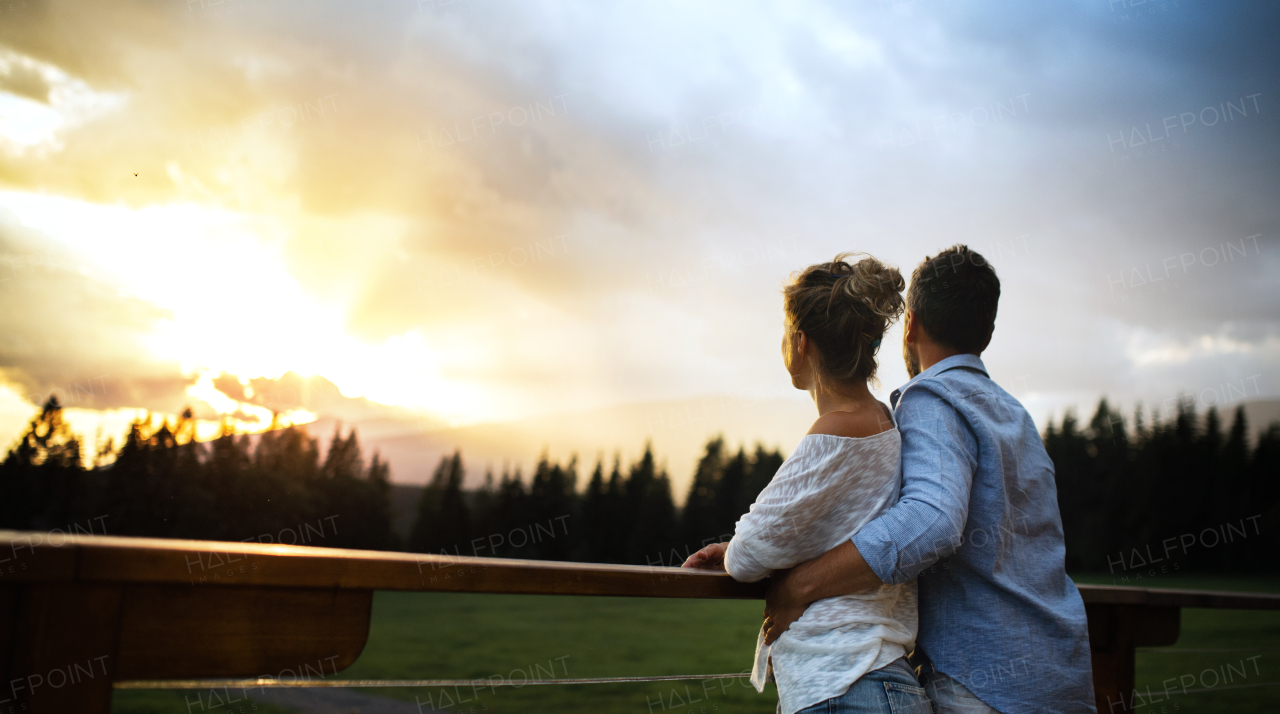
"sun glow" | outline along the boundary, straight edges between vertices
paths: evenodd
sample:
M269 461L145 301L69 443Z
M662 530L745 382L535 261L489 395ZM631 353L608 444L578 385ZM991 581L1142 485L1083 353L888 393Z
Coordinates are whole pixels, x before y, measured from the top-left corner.
M290 272L286 254L295 235L290 218L241 213L189 204L144 207L104 206L66 198L14 192L0 192L0 204L13 211L25 225L45 233L85 261L88 274L167 311L171 316L158 324L147 345L156 359L177 362L187 375L206 375L188 392L222 414L238 413L260 417L267 410L226 398L209 383L207 375L225 372L243 378L277 378L290 371L303 376L322 375L337 385L343 394L428 413L454 424L486 418L493 405L478 385L454 383L441 377L441 355L424 335L412 330L374 345L344 333L348 304L307 293ZM295 421L309 421L315 417L297 413ZM388 230L387 220L372 228Z
M271 427L273 423L277 426L299 425L313 422L318 418L315 414L304 409L293 409L274 414L272 410L262 406L233 399L217 389L213 383L213 373L206 372L185 392L190 396L207 404L222 417L227 419L237 433L254 433L263 431ZM203 440L218 435L221 431L220 421L202 420L198 426L198 438Z

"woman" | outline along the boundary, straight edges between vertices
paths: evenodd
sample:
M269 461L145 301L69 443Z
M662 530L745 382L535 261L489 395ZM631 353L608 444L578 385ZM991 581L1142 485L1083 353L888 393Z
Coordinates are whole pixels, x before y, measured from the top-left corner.
M782 345L783 360L795 387L810 392L820 416L738 524L730 543L710 545L687 559L685 567L725 569L737 580L751 582L817 557L844 541L898 500L900 440L891 412L867 388L876 371L875 355L887 328L903 312L903 280L898 271L869 256L851 264L844 253L831 262L808 267L784 289L785 330ZM927 713L933 709L904 657L913 647L917 628L916 583L911 583L817 601L772 645L764 645L764 629L759 636L751 682L762 692L766 681L777 682L780 714L828 712Z

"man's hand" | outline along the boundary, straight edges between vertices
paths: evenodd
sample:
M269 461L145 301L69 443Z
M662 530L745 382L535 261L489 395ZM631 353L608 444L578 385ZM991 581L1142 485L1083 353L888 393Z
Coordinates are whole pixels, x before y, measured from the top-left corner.
M795 587L793 577L794 569L773 572L766 597L766 605L764 613L765 644L771 644L797 620L802 616L809 603L803 602Z
M765 642L771 644L799 618L811 603L821 599L870 590L885 585L867 564L851 541L846 540L842 544L813 560L800 564L789 570L773 572L766 598L765 621Z
M692 555L680 567L715 570L725 570L724 563L726 544L722 543L715 543L708 545Z

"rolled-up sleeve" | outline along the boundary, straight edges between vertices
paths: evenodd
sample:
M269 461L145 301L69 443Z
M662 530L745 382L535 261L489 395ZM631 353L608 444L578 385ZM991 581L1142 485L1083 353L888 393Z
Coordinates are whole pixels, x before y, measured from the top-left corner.
M977 441L970 427L952 404L929 388L928 383L920 383L903 392L896 413L902 440L902 491L898 503L858 531L851 540L869 566L884 583L893 584L906 582L940 559L949 555L959 547L967 519L971 485L977 466Z
M805 490L796 486L796 480L814 465L801 454L797 453L785 462L742 517L735 523L735 534L727 546L725 554L725 568L730 575L740 582L754 582L769 576L773 571L792 567L802 561L798 551L804 547L802 531L798 532L793 524L810 522L814 516L807 510L801 493Z
M735 536L730 542L726 549L725 558L726 571L736 580L742 582L756 582L770 575L774 571L762 563L752 554L739 537Z

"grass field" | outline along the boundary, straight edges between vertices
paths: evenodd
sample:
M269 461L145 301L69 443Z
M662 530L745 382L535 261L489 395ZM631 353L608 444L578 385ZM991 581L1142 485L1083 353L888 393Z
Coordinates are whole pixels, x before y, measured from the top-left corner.
M412 593L378 593L369 642L361 658L341 678L503 678L517 682L527 678L560 678L749 672L763 604L759 602ZM1147 714L1201 714L1275 711L1280 687L1225 688L1280 681L1280 612L1183 610L1182 636L1176 647L1138 654L1138 711ZM487 689L378 689L365 692L465 714L612 712L702 714L717 712L774 712L777 699L772 685L761 695L744 679L646 684L524 686ZM185 714L190 711L179 692L118 692L113 709L116 714ZM1280 579L1168 578L1141 586L1280 592ZM264 704L239 702L202 710L219 714L276 714L282 710ZM1173 690L1209 689L1201 693L1163 695L1168 679ZM1080 583L1112 584L1107 577L1078 577Z

